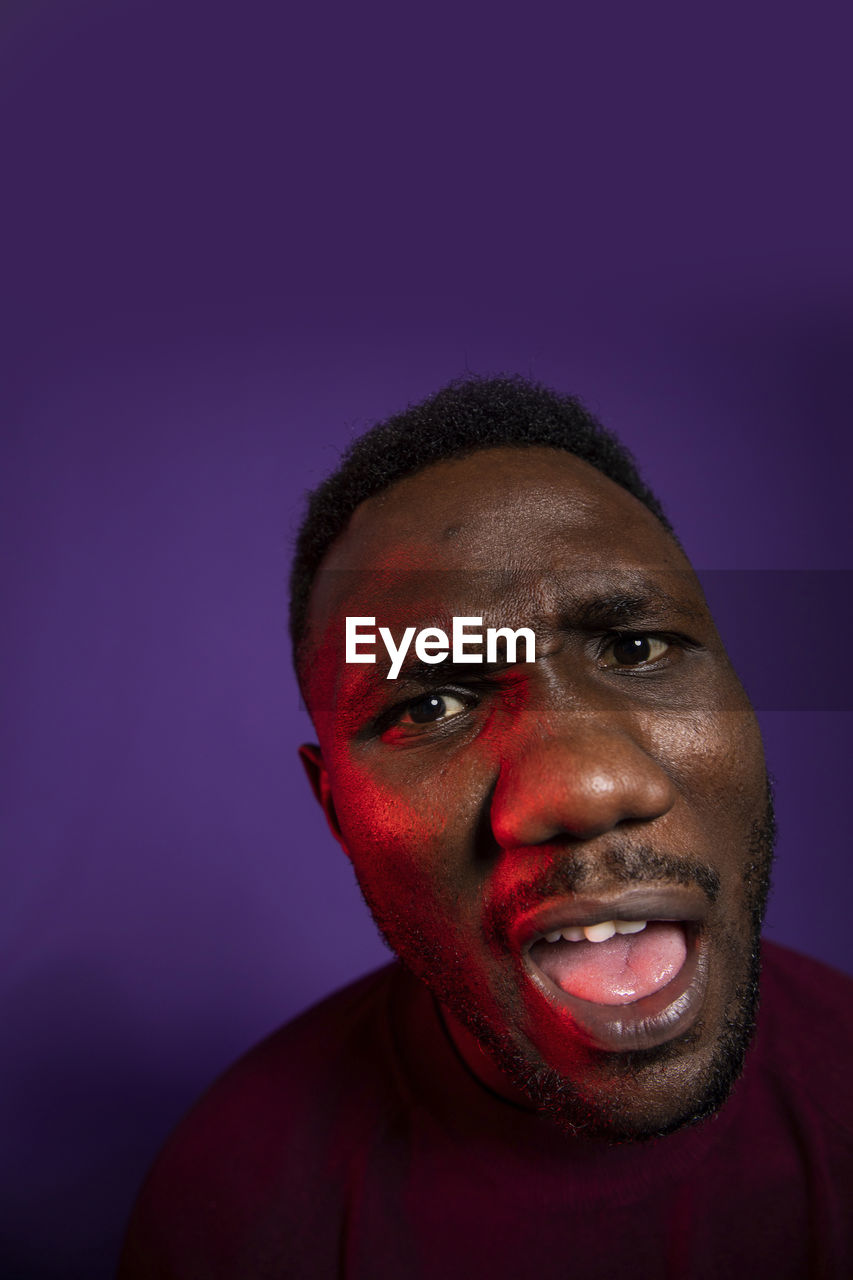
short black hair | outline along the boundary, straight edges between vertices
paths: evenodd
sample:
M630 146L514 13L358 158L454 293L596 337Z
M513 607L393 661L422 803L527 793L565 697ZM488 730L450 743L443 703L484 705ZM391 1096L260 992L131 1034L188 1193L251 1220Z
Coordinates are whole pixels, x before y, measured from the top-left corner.
M575 397L556 392L519 376L490 377L456 379L427 399L375 425L348 447L337 470L308 495L307 511L297 536L290 582L290 626L294 663L298 674L312 583L324 557L361 503L395 483L434 463L495 447L547 446L566 451L584 460L639 499L674 537L674 532L657 498L641 479L632 455Z

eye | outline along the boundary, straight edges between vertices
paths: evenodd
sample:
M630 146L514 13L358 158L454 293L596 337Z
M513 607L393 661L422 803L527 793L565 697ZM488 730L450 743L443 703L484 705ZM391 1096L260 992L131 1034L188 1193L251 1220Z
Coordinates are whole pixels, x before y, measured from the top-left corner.
M467 704L460 698L448 693L434 693L422 697L408 704L397 721L398 725L423 725L443 722L467 710Z
M634 634L623 634L611 639L606 645L601 654L604 665L611 668L620 667L636 667L653 663L665 656L672 646L670 641L656 635Z

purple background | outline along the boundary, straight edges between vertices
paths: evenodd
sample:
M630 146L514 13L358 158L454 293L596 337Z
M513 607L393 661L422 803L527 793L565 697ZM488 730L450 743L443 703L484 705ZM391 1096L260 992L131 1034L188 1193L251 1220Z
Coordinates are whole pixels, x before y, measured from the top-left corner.
M713 575L731 647L755 674L775 663L759 699L771 770L778 779L781 857L768 935L853 970L849 910L850 623L839 613L849 572L849 355L853 269L848 87L850 34L828 10L750 7L535 5L498 11L491 5L296 5L275 3L7 3L0 18L3 264L3 813L0 1276L107 1277L135 1188L167 1131L205 1083L248 1045L319 996L384 959L343 857L328 835L295 760L295 745L310 734L289 669L284 576L301 500L357 430L463 372L521 371L581 395L634 449L699 568L740 572ZM765 570L839 570L764 577Z

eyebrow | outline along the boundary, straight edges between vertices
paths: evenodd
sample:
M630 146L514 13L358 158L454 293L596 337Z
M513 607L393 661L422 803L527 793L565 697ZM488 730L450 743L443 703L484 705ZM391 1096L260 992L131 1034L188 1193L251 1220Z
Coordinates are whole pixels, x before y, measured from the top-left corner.
M606 595L599 595L577 601L566 609L561 620L563 626L569 625L581 629L595 629L649 621L663 607L680 618L695 622L702 617L701 611L689 605L682 599L657 586L649 586L644 591L630 592L616 592Z
M491 663L485 661L474 663L455 663L449 655L439 663L427 664L416 657L410 661L403 661L398 681L409 680L434 685L442 684L452 681L468 682L473 678L486 678L518 666L528 665L520 660L512 664L500 661Z
M362 695L369 690L376 692L398 689L408 683L431 689L454 683L470 685L474 682L487 680L503 673L528 665L522 661L511 664L504 661L469 663L455 663L449 652L447 658L437 663L425 663L415 655L408 656L404 661L399 674L395 680L389 681L386 676L387 664L378 663L361 666L352 680L346 694L347 701Z

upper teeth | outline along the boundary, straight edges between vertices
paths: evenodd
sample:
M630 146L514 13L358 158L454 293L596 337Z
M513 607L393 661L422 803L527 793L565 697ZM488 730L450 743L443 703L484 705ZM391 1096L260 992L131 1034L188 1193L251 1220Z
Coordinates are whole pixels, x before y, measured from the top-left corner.
M563 939L567 941L579 941L585 938L589 941L596 942L607 940L617 933L622 934L636 933L646 928L647 920L609 920L592 925L582 926L568 926L562 929L550 932L545 935L546 941L553 943Z

